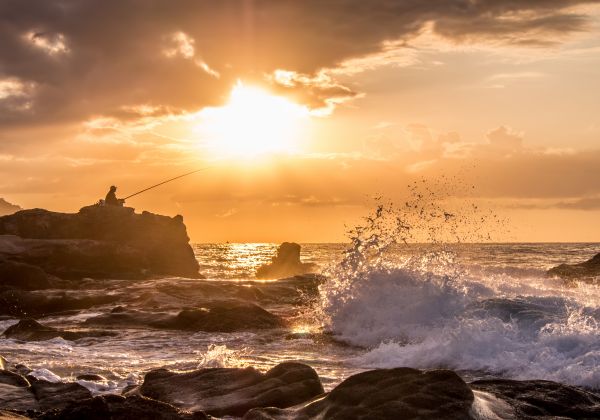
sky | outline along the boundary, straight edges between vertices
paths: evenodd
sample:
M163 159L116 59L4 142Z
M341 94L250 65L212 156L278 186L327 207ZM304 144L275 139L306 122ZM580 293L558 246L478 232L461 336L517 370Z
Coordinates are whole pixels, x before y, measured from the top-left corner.
M395 202L400 212L410 212L405 203L423 192L442 207L472 218L474 230L490 232L489 241L600 241L600 1L556 0L233 0L212 1L106 0L1 0L0 5L0 199L0 212L7 213L21 207L73 212L104 197L110 185L117 185L121 198L160 181L197 169L206 169L126 201L128 206L168 215L182 214L193 242L343 242L347 230L374 209L376 196Z

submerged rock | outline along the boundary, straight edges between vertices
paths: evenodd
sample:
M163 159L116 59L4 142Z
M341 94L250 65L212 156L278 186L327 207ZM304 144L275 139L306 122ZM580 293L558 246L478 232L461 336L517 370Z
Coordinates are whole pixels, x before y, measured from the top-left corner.
M183 310L176 315L163 312L147 312L131 310L125 310L121 307L115 308L109 313L87 319L84 324L93 325L100 325L114 327L145 327L149 328L183 330L188 331L229 332L262 329L277 328L285 325L279 317L252 303L233 301L215 301L206 303L199 308Z
M531 419L540 417L547 418L571 418L584 419L600 418L600 396L577 388L549 381L538 380L524 381L498 379L474 381L470 384L471 388L489 393L508 403L514 410L517 419Z
M203 369L185 373L177 373L162 369L152 371L147 374L139 390L142 395L172 404L179 408L192 411L202 411L215 416L243 416L248 410L258 407L278 407L283 408L302 403L322 393L323 389L317 374L311 367L300 363L286 362L276 366L264 374L253 368L238 369L234 368L225 368Z
M316 269L316 265L311 263L302 263L300 259L300 254L301 246L296 243L283 242L277 249L277 253L272 259L271 263L260 266L257 270L256 277L260 279L275 279L289 277L308 273Z
M470 409L475 397L467 384L454 372L447 370L424 371L408 368L397 368L395 369L381 369L364 372L350 377L324 396L288 409L262 408L252 410L244 416L244 420L295 420L317 418L324 420L329 419L372 419L389 420L417 418L422 419L470 419Z
M562 264L547 271L548 276L556 276L568 280L578 280L576 279L586 280L593 282L600 283L600 252L591 259L578 264Z
M118 297L113 295L103 294L76 296L64 292L56 293L49 293L33 292L17 290L8 290L0 293L0 315L8 315L16 317L35 317L74 310L88 309L94 306L111 303L116 301Z
M114 395L107 395L91 398L69 406L62 410L55 410L43 414L37 419L46 420L125 420L135 419L142 420L150 419L157 420L208 420L208 416L201 412L191 413L182 411L168 404L140 396L135 396L125 397Z
M58 213L41 209L23 210L11 215L0 217L0 259L10 259L39 266L47 272L67 278L93 277L97 278L116 277L142 277L154 274L190 277L199 277L198 266L181 216L170 217L144 212L138 215L132 208L89 206L83 208L76 214Z
M6 329L2 335L7 338L25 341L42 341L60 337L66 340L72 341L87 337L96 337L114 335L114 333L99 331L79 331L75 332L71 331L64 331L43 325L32 319L25 319Z

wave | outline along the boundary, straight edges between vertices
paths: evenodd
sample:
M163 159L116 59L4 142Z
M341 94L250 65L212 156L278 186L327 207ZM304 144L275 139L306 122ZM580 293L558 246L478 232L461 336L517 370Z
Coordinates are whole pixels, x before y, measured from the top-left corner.
M353 238L353 246L347 251L345 259L328 273L330 280L320 286L320 311L325 329L341 341L365 348L365 352L350 361L361 368L385 368L403 366L425 369L442 367L520 379L543 379L600 389L600 295L597 288L567 288L548 279L526 273L521 277L513 273L486 273L477 267L472 272L456 262L456 254L439 250L402 260L385 258L390 245L399 242L374 218L369 219L369 226Z

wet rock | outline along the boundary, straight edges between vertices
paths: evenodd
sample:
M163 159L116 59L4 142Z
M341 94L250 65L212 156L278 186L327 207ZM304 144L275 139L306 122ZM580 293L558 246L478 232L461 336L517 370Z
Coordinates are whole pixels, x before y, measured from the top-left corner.
M244 420L294 420L318 418L323 420L330 419L372 419L389 420L418 418L422 419L470 419L470 411L474 398L473 393L467 385L456 373L446 370L422 371L406 368L372 370L352 376L344 381L324 397L316 398L310 402L286 409L268 408L258 408L250 411L244 416Z
M7 360L2 356L0 356L0 370L5 370L7 365Z
M282 327L284 325L282 320L277 316L254 304L250 303L230 301L222 302L211 302L198 309L184 310L166 324L170 328L184 330L214 332L229 332L259 329L266 329Z
M198 278L198 266L181 216L171 217L157 215L147 212L138 215L130 208L89 206L83 208L76 214L57 213L41 209L23 210L12 215L0 217L0 257L39 266L47 272L65 278L80 278L84 277L105 278L145 277L149 275L172 275Z
M36 380L31 382L31 390L39 406L41 411L56 409L62 409L72 404L80 402L91 397L91 392L86 388L76 383L54 383L43 380Z
M45 289L53 287L53 278L47 274L39 267L13 261L0 261L0 286L25 290L34 290Z
M514 408L517 418L522 419L531 419L539 417L552 418L556 417L585 419L600 418L600 396L581 389L549 381L536 380L525 381L495 379L493 380L481 380L470 383L471 388L489 393L506 402Z
M59 313L74 310L88 309L94 306L115 302L120 297L106 294L87 295L80 293L76 296L62 292L61 293L35 292L16 290L7 290L0 293L0 314L9 315L16 317L36 317Z
M560 277L566 280L585 280L594 283L600 283L600 252L591 259L579 264L562 264L547 271L548 276Z
M289 277L296 275L308 273L316 269L316 265L309 263L302 263L300 260L300 252L301 248L299 244L295 243L283 242L277 250L277 254L273 257L271 263L260 266L257 270L256 277L260 279L275 279Z
M39 410L39 405L29 387L23 387L0 383L0 408L7 410L13 410L21 412L25 412L30 409L35 410Z
M162 312L127 311L118 306L109 313L90 318L84 322L88 325L99 325L115 327L134 327L196 331L219 332L229 332L282 327L284 323L279 317L254 304L234 301L218 301L205 303L201 308L184 310L175 315Z
M285 408L304 402L322 393L323 389L317 374L311 367L298 363L286 362L278 365L264 374L252 368L239 369L229 368L202 369L185 373L177 373L162 369L152 371L147 374L139 390L142 395L172 404L181 409L193 411L202 411L215 416L243 416L249 409L267 406Z
M16 324L6 329L2 335L7 338L25 341L42 341L60 337L66 340L72 341L87 337L96 337L114 335L114 333L99 331L79 331L75 332L71 331L64 331L43 325L32 319L28 318L20 321Z
M0 384L4 384L19 387L29 387L30 385L29 381L23 376L17 373L6 370L0 370Z
M204 420L210 418L202 412L191 413L182 411L168 404L139 396L124 397L115 395L107 395L105 396L98 396L72 405L62 410L55 410L46 413L38 418L42 420L128 420L132 419L145 420Z

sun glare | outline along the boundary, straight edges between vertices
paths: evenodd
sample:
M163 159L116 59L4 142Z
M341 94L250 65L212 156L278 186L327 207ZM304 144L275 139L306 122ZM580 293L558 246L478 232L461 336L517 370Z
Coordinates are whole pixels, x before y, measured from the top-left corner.
M201 137L202 144L216 154L221 156L252 157L259 155L273 153L292 153L298 149L302 135L305 130L309 112L306 107L293 103L285 98L273 95L259 88L245 85L239 82L232 91L228 103L222 107L206 108L199 114L200 122L194 129Z

